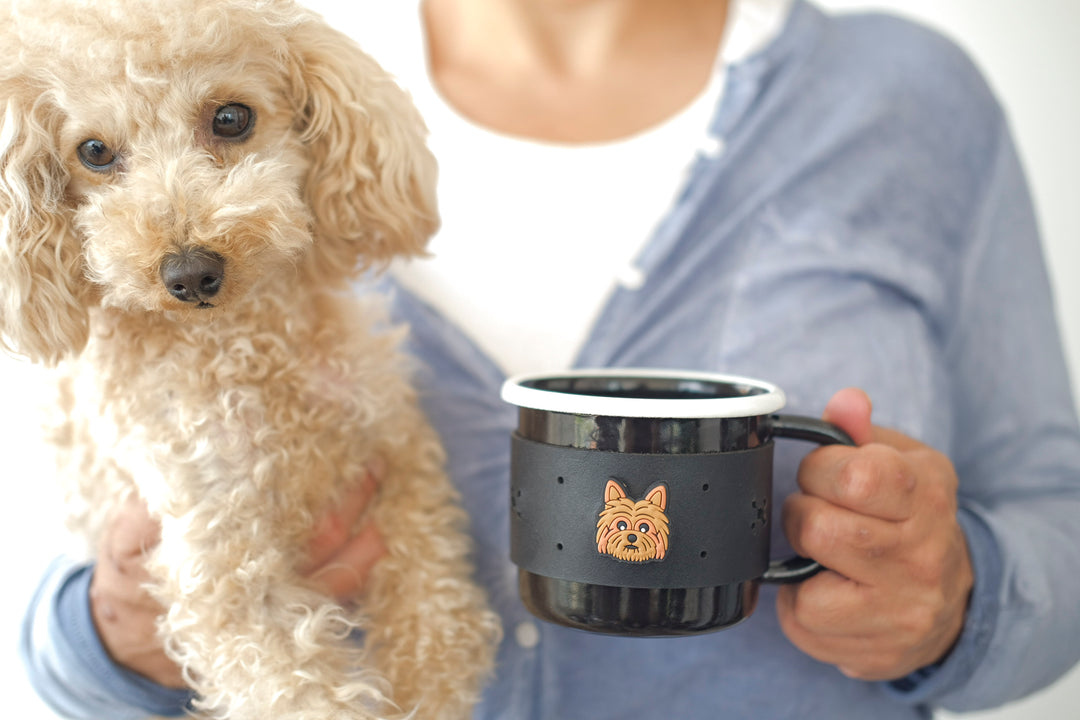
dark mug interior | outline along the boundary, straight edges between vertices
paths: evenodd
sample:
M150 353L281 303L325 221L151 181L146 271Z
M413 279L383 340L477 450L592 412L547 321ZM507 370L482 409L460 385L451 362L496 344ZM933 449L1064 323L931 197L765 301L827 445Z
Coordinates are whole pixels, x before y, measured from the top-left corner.
M770 383L733 376L648 370L600 370L513 378L504 385L503 398L519 408L519 423L513 439L511 491L511 555L519 567L519 591L525 607L542 620L592 632L656 637L698 634L727 628L749 617L756 605L760 582L795 582L820 570L815 562L799 558L771 562L768 555L767 507L771 507L772 437L788 436L820 442L851 442L833 427L814 419L775 414L784 404L783 392ZM646 477L662 476L691 487L696 494L670 512L682 542L661 562L606 562L583 534L598 531L593 489L574 496L575 480L588 475L626 485L628 498L638 500L646 491L644 484L630 490L635 467L647 467ZM735 483L717 482L734 474L741 478ZM730 517L734 506L743 514Z

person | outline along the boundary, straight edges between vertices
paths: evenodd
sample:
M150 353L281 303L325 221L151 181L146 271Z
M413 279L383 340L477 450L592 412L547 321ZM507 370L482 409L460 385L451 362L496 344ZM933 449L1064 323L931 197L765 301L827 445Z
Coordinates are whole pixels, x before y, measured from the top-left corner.
M1080 439L1029 194L1002 110L970 61L942 36L884 15L829 16L805 0L423 0L319 7L401 79L426 117L440 168L442 225L429 258L397 266L375 283L391 295L394 318L409 324L426 409L447 445L450 471L472 516L478 574L508 630L478 718L821 718L927 719L938 706L959 711L997 706L1043 687L1076 663L1080 611ZM732 630L693 638L651 640L597 636L537 622L521 607L507 548L508 437L516 416L497 396L507 374L574 366L674 367L759 376L785 388L790 411L823 415L849 432L859 447L817 449L781 442L775 461L774 555L798 551L831 569L796 586L763 588L756 614ZM115 519L96 567L60 561L48 570L26 616L23 652L39 692L71 718L180 715L188 697L152 635L153 605L138 587L141 549L153 541L154 525L135 507ZM364 573L379 559L378 539L327 533L312 547L311 573L334 555L354 558L352 580L326 589L345 595L362 591ZM343 522L365 502L359 496L336 519Z

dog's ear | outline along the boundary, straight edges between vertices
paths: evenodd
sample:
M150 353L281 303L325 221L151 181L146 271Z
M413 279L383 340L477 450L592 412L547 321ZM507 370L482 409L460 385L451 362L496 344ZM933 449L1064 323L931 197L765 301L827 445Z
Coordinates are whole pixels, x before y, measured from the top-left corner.
M0 124L0 331L4 348L48 365L82 350L88 338L89 317L86 302L89 285L84 277L80 244L70 227L70 211L64 199L68 176L56 145L60 120L50 103L38 96L24 79L3 74L0 78L0 107L4 107Z
M430 235L439 227L435 195L436 163L426 145L426 129L410 98L386 72L344 35L314 19L292 29L289 43L295 60L294 92L302 117L302 139L310 149L313 162L307 180L306 195L316 223L316 255L340 271L353 269L359 257L363 265L382 264L395 256L421 253Z
M659 510L664 511L666 510L667 502L667 490L666 485L661 484L650 490L645 499L645 500L659 508Z
M626 492L620 483L614 479L609 479L605 487L605 503L610 503L619 499L627 498Z

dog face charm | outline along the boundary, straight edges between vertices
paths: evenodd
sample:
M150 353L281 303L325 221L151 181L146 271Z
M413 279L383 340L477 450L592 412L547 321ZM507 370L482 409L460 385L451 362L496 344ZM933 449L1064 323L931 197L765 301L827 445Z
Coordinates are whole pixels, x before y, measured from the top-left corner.
M669 536L669 521L665 512L667 505L667 487L662 484L657 485L648 492L643 500L637 501L630 499L622 485L616 479L609 479L605 489L605 504L598 517L596 538L598 551L624 561L638 563L663 560L667 551Z

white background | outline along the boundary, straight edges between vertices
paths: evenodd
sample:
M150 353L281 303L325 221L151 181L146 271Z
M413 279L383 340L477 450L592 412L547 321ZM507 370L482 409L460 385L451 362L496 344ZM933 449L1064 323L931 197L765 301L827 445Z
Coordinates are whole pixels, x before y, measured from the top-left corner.
M853 0L818 0L823 6L844 11L869 7L884 8L919 19L942 30L964 46L982 68L1006 106L1032 184L1058 303L1059 320L1070 358L1076 398L1080 398L1080 266L1080 121L1080 0L879 0L870 3ZM0 537L6 584L0 602L0 673L5 691L3 716L23 720L51 720L54 716L44 708L29 689L15 654L22 608L45 563L64 545L49 476L49 462L40 444L38 428L41 374L35 369L0 356L0 445L7 502L0 503ZM1080 717L1080 668L1050 688L1030 698L997 711L966 716L983 720L1075 720ZM1080 637L1062 640L1078 644Z

